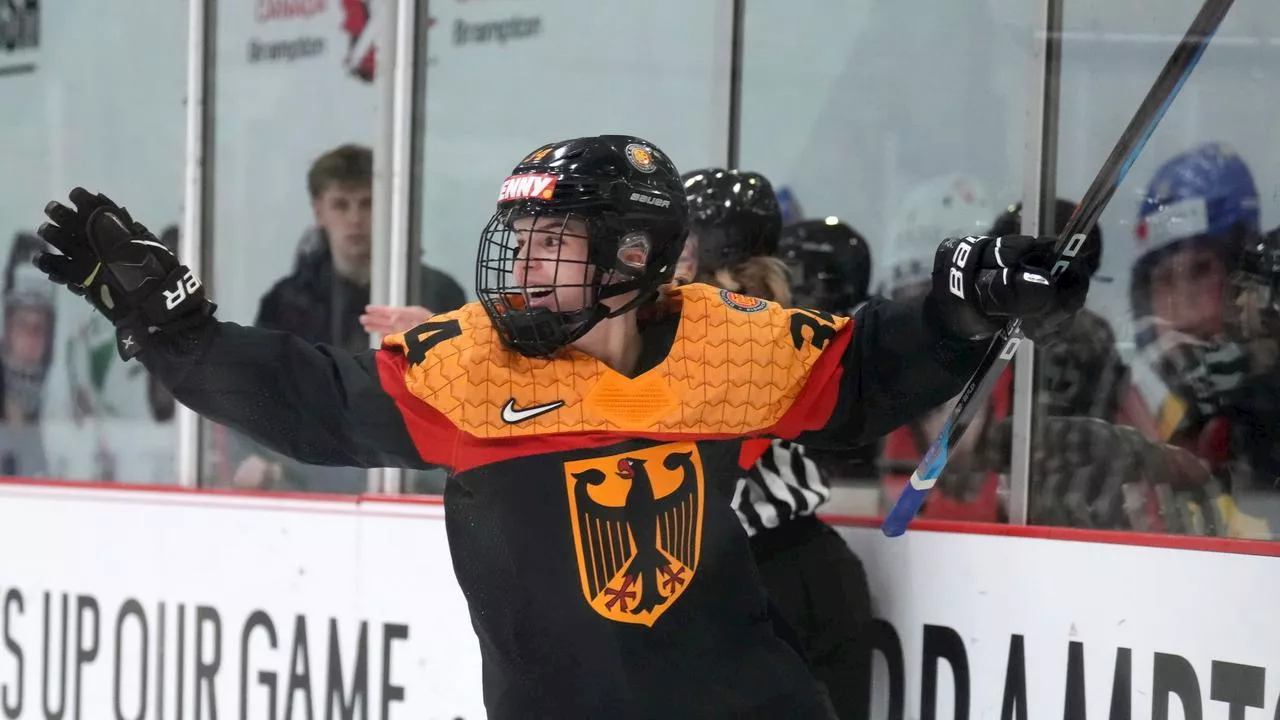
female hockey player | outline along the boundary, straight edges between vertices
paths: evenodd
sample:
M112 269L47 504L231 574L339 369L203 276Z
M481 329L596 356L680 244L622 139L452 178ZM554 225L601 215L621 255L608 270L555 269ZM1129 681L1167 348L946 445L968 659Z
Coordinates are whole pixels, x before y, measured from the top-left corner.
M743 455L747 467L731 489L731 506L747 534L762 580L784 625L783 631L798 647L812 672L825 686L840 719L865 717L868 711L869 651L863 642L864 624L871 619L870 593L864 568L841 537L815 514L832 492L824 467L820 467L802 445L782 439L746 443ZM767 178L755 172L707 168L683 176L690 208L690 236L697 244L697 255L685 261L684 274L707 284L791 307L791 274L804 275L804 263L820 256L825 272L812 271L800 286L809 290L807 299L822 300L823 304L808 309L845 315L866 295L866 277L859 292L849 287L828 297L824 281L843 274L841 261L857 254L848 237L835 227L823 225L824 232L805 222L789 229L784 237L778 201ZM772 253L784 251L792 267ZM869 273L869 254L863 266ZM859 238L864 256L866 243Z
M743 436L856 443L879 435L958 392L995 328L1012 314L1034 328L1078 309L1088 282L1047 283L1043 269L1046 243L1020 238L968 239L948 239L938 248L935 292L917 305L868 304L856 323L692 284L661 300L656 289L669 281L686 234L687 205L678 172L663 152L638 137L598 136L549 143L527 156L501 185L496 211L480 236L476 289L481 300L385 340L381 349L353 355L276 332L219 322L199 280L124 210L101 195L72 190L73 209L51 202L40 236L57 250L36 260L51 279L82 295L117 325L121 357L137 357L187 406L298 460L319 465L447 467L446 520L456 576L467 599L483 657L485 703L490 718L594 717L830 718L830 703L801 660L772 630L760 581L736 516L707 484L735 472Z

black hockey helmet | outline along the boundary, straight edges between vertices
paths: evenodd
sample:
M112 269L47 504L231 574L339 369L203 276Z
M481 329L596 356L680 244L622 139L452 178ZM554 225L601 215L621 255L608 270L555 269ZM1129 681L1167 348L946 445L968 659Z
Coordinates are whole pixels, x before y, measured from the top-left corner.
M1101 266L1103 240L1100 228L1096 222L1086 237L1086 241L1081 253L1076 256L1083 262L1083 268L1089 277L1093 277ZM1020 201L1007 207L997 219L987 234L994 237L1022 234L1022 202ZM1077 205L1069 200L1059 198L1055 203L1054 212L1054 226L1051 231L1041 231L1040 236L1055 235L1065 227Z
M866 238L834 216L821 220L802 221L783 228L777 254L790 268L793 301L796 305L845 315L868 297L872 259Z
M678 171L665 153L641 138L617 134L571 139L544 145L525 157L502 184L496 210L482 234L478 250L476 288L480 300L503 342L526 356L545 357L580 338L602 319L623 314L656 298L660 286L670 281L687 233L687 204ZM561 242L555 242L555 258L538 262L554 262L555 288L581 287L586 301L581 307L561 309L557 298L553 307L535 307L535 299L555 292L545 284L531 290L516 280L517 263L530 267L528 258L521 259L515 223L523 218L565 220L564 226L541 235L555 234L557 241L585 231L586 260L561 258ZM637 295L621 306L613 309L601 301L633 292Z
M683 177L685 191L688 197L690 232L697 236L699 274L705 275L726 267L731 267L750 257L775 255L781 228L781 212L778 200L771 184L764 176L754 172L709 168L686 173Z

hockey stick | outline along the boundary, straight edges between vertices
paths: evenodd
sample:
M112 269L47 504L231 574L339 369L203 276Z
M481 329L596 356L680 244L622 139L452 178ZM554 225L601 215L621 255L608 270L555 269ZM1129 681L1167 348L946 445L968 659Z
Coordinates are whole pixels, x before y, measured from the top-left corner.
M1162 70L1059 236L1055 245L1056 260L1050 275L1056 277L1069 268L1082 247L1088 234L1196 65L1234 0L1205 0L1204 4ZM946 465L949 453L968 427L977 411L986 401L994 385L1014 354L1023 337L1020 322L1014 319L995 336L989 349L963 391L936 439L929 448L882 525L882 533L893 538L904 533Z

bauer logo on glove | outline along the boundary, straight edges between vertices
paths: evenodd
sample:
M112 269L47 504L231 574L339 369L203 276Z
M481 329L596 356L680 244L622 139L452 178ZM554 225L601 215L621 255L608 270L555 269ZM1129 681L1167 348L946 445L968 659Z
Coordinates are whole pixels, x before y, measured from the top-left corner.
M1088 277L1082 273L1068 270L1051 280L1048 268L1052 261L1055 239L1010 235L1000 237L974 236L948 239L942 242L935 256L934 276L936 305L945 325L959 336L976 339L990 336L1011 319L1022 320L1024 333L1033 339L1058 327L1082 307L1088 288Z
M186 274L174 285L174 289L163 291L166 309L171 311L177 308L189 297L194 295L202 288L202 284L189 269Z
M51 201L44 210L50 220L37 229L40 237L58 252L45 252L36 257L35 265L53 281L84 297L117 327L117 348L123 359L131 359L144 349L146 338L156 334L177 332L198 325L212 315L214 305L206 297L201 282L188 267L180 264L174 254L141 224L134 221L127 211L107 198L76 187L69 195L75 209Z

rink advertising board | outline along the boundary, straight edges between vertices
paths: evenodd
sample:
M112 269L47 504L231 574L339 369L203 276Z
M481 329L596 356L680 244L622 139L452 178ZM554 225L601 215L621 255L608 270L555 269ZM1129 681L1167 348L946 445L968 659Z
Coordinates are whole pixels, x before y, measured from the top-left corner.
M1094 718L1116 720L1135 718L1280 718L1280 621L1276 620L1275 599L1280 591L1280 557L1027 537L913 530L897 540L884 538L877 527L841 527L841 533L867 566L878 620L870 633L874 647L874 718Z
M6 717L347 719L483 718L478 647L449 560L441 506L432 502L328 497L304 498L15 482L0 482L0 712ZM1280 706L1280 625L1274 618L1274 598L1280 597L1280 560L1267 556L918 530L890 541L873 528L842 527L842 533L867 566L880 619L873 624L872 718L1274 718Z
M0 710L7 717L212 719L336 719L483 718L478 649L449 561L440 507L432 505L361 503L351 499L289 501L183 492L144 492L6 485L0 486L0 626Z

